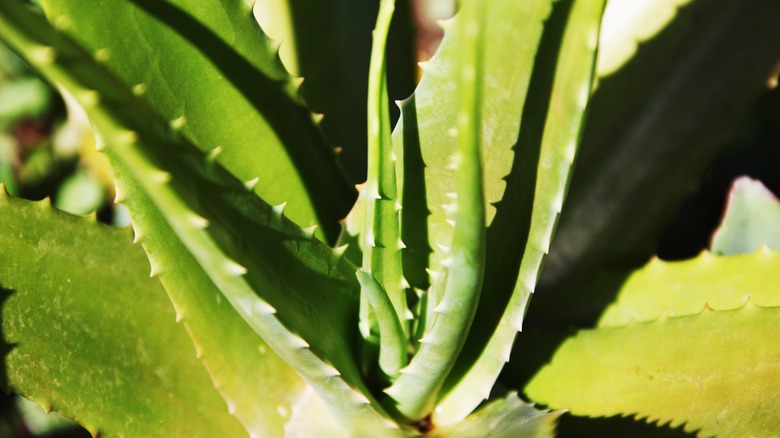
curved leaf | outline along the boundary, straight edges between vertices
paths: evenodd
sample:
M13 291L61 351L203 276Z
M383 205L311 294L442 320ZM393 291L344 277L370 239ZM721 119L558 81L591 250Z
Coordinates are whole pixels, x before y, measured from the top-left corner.
M512 149L515 155L511 174L505 178L506 190L496 206L496 213L488 231L485 280L476 319L480 323L473 326L461 356L445 386L446 394L437 407L434 420L445 424L459 421L485 399L509 356L517 332L521 330L529 299L534 290L562 208L577 148L591 87L600 20L604 5L602 1L579 0L556 3L541 35L537 34L538 48L530 81L532 88L527 95L516 144ZM527 3L513 3L504 12L491 8L497 14L491 24L505 20L510 29L516 29L516 16L531 6ZM505 57L515 57L512 46L507 45L503 33L493 36L501 40L486 43ZM525 45L523 33L517 33L518 44ZM486 73L497 67L486 63ZM504 59L500 57L492 61L499 64ZM534 8L544 8L541 1ZM521 83L507 82L519 87ZM538 33L539 28L528 26Z
M346 215L356 195L341 173L332 150L314 124L308 110L299 104L296 88L279 62L275 44L263 36L245 2L178 0L174 1L132 0L114 1L97 4L86 0L42 1L50 20L60 28L67 29L109 67L130 87L140 93L156 112L176 126L204 152L220 146L224 149L218 161L244 182L258 178L254 191L271 204L288 203L287 215L303 227L320 223L320 230L331 241L337 237L339 220Z
M351 348L357 310L357 286L353 271L329 248L295 225L281 213L283 206L270 207L214 161L219 148L209 155L200 152L175 130L162 121L107 70L90 59L74 42L59 34L14 2L2 5L12 18L4 21L3 36L41 72L70 91L85 109L100 135L117 180L142 188L154 205L143 205L133 214L143 214L142 208L156 208L196 261L241 316L286 362L291 364L320 394L346 424L361 420L384 428L397 427L382 418L357 369ZM138 229L139 235L154 233L154 229Z
M780 351L775 336L780 327L780 294L776 288L780 278L780 254L764 250L754 255L721 257L705 255L694 260L675 263L654 262L631 277L622 290L616 304L606 311L597 330L583 330L559 347L551 363L543 368L526 387L526 392L533 400L555 408L567 408L575 415L604 416L635 414L650 421L671 422L671 428L686 422L685 431L699 430L701 435L760 436L775 432L780 426L780 418L776 415L780 402L776 396L780 388Z
M0 188L0 286L5 290L1 314L3 336L6 343L2 368L4 387L42 404L46 410L56 410L80 423L94 434L137 436L239 436L247 434L227 409L202 365L195 358L195 350L183 329L175 323L174 311L159 282L148 277L149 264L141 248L131 245L131 231L96 224L93 219L70 216L52 209L46 201L35 203L11 198Z

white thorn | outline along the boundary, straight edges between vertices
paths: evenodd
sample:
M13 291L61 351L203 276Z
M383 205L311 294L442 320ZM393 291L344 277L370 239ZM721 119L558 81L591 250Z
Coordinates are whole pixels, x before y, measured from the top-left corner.
M207 161L212 162L214 162L217 158L223 151L223 147L221 146L216 146L216 147L210 150L207 155Z
M450 226L454 227L455 225L455 221L451 219L447 219L445 220Z
M189 222L195 227L199 229L204 229L209 226L209 221L201 216L193 213L189 215Z
M447 268L449 268L453 266L454 262L454 260L450 257L448 257L441 261L441 265Z
M366 405L370 404L370 400L361 392L359 392L355 390L351 391L354 395L354 401L361 404L366 404Z
M292 346L300 348L308 348L310 347L309 343L305 341L302 337L295 335L291 334L289 337L289 342Z
M115 195L114 204L118 204L122 203L125 199L124 195L122 194L120 190L122 190L117 186L115 186Z
M402 289L407 289L411 287L411 286L408 282L405 277L402 276L400 280L400 285Z
M405 315L404 315L406 320L413 320L414 318L414 316L413 311L412 313L410 309L405 309Z
M446 192L445 195L447 197L450 199L454 200L457 199L457 193L455 192Z
M254 309L252 309L258 313L256 314L263 315L269 315L276 314L277 309L269 303L263 300L259 299L254 303Z
M314 224L314 225L307 227L303 229L304 232L307 236L312 237L316 231L318 227L318 224Z
M260 179L259 177L256 177L243 183L245 188L249 191L253 192L258 183L259 183Z
M228 409L229 414L234 415L235 415L236 411L236 407L234 403L229 401L227 401Z
M183 115L179 117L171 120L169 124L171 128L175 130L179 130L183 128L186 123L187 119L184 115Z
M426 271L433 280L437 280L441 278L443 274L442 273L442 272L431 270L433 269L425 268Z
M140 96L146 93L147 89L147 85L143 83L139 83L132 87L132 93L136 96Z
M332 250L333 254L339 257L343 256L343 255L348 247L348 244L344 244L344 245L337 247L333 248Z
M287 202L283 202L283 203L273 206L272 207L273 212L278 216L282 215L287 204Z
M404 242L400 239L398 239L397 245L399 249L403 249L407 248L407 247Z
M445 305L444 301L442 301L436 306L432 309L432 312L442 314L447 312L447 308Z
M437 246L445 253L449 253L451 248L451 246L447 245L442 245L444 244L437 243Z
M175 320L176 323L180 323L184 318L182 314L176 311Z
M400 202L396 200L395 207L396 211L398 211L402 210L403 207Z
M109 60L110 58L110 50L107 48L101 48L96 51L94 56L97 61L100 62L105 62Z
M247 273L247 269L240 264L236 262L231 260L224 261L224 268L227 273L237 276L242 276Z
M322 368L324 372L324 376L327 377L336 377L341 375L341 374L333 365L326 362L322 362Z

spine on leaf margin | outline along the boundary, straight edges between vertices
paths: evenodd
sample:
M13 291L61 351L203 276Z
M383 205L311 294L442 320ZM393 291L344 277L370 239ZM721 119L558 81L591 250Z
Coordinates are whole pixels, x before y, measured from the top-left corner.
M320 338L314 333L307 333L308 342L291 327L305 330L306 325L295 324L311 315L296 315L300 307L284 299L285 291L269 287L259 291L255 286L280 286L274 276L273 260L235 240L247 230L255 229L279 240L271 243L296 255L293 270L316 271L324 278L342 283L351 277L346 267L329 249L285 218L280 207L271 207L246 190L245 186L213 161L213 157L198 150L160 118L117 79L75 43L52 28L44 19L29 11L19 2L7 1L0 4L0 37L44 75L70 92L87 111L110 157L125 168L129 178L142 188L204 270L246 322L312 385L333 409L344 414L341 419L347 425L357 422L373 424L382 429L397 427L382 417L380 408L373 402L356 368L343 332L327 333ZM351 303L349 286L341 286L342 291L329 299L338 307L337 318L357 310ZM272 297L258 296L258 292L277 293Z
M482 25L486 7L483 1L475 0L462 2L460 14L461 56L457 72L460 103L457 120L458 146L451 163L456 169L456 192L449 209L454 223L453 242L443 263L446 273L430 287L444 289L439 301L430 303L429 323L418 351L408 366L402 370L399 378L385 392L391 399L391 408L407 419L417 421L431 413L445 379L452 368L465 341L477 308L484 272L485 244L485 218L481 155L479 147Z

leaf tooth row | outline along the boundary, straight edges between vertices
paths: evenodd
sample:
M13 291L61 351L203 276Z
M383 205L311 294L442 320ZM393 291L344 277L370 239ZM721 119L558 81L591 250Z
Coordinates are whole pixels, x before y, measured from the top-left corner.
M508 304L498 322L498 326L488 339L480 341L483 346L478 359L461 379L453 384L449 391L438 404L434 420L442 424L453 424L465 418L484 398L473 397L484 387L492 387L511 353L511 347L518 332L522 330L522 323L530 297L534 290L560 214L569 181L582 123L582 117L590 93L595 49L588 38L597 28L604 2L582 1L574 1L567 28L564 33L561 54L577 54L569 57L577 65L562 67L555 75L550 107L541 141L539 159L537 166L539 176L534 187L536 195L532 210L529 239L523 254L516 283Z
M160 127L150 111L134 100L131 93L124 93L119 81L107 80L105 97L92 89L86 94L79 92L89 88L81 84L101 81L97 78L114 78L111 74L89 63L72 43L55 34L43 35L64 48L73 61L82 63L86 69L72 73L60 65L37 65L43 73L73 92L90 115L104 142L112 146L106 150L112 160L129 171L127 176L144 190L191 253L248 323L270 343L280 355L296 365L303 375L318 389L323 397L346 411L370 421L382 419L364 402L366 397L342 378L320 379L323 369L328 369L321 358L309 348L304 347L275 314L255 315L254 307L244 308L245 301L258 302L265 301L258 297L241 272L226 266L222 261L230 259L206 230L190 220L192 214L203 214L191 209L174 186L180 176L202 185L201 175L190 173L178 158L169 156L173 150L161 151L163 145L181 149L181 145L167 136L167 128ZM158 175L171 175L152 161L160 161L178 165L177 178L149 178ZM131 136L124 124L144 128L143 135ZM360 399L359 406L349 404L348 399ZM361 385L359 379L353 372L353 384ZM295 229L294 225L284 220L287 229ZM21 42L22 47L29 42L29 34ZM142 111L126 111L126 105L134 108ZM251 206L259 206L257 199Z

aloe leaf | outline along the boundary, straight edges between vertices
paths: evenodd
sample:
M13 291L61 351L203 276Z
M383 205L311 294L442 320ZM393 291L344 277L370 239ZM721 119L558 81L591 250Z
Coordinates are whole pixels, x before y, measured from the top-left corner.
M434 420L442 425L460 421L485 398L509 357L516 334L521 328L530 296L533 292L562 207L579 139L592 81L599 24L605 2L575 1L557 4L545 26L530 82L535 89L528 94L526 105L534 110L523 114L516 146L515 166L506 180L507 187L488 232L487 264L482 296L476 319L481 323L473 327L463 353L445 387L446 394L438 404ZM558 50L547 50L559 46Z
M773 193L758 181L745 177L740 177L734 182L730 191L724 216L720 225L713 236L711 247L712 253L725 255L750 253L755 251L764 245L774 249L780 249L780 203Z
M780 404L776 395L780 388L780 351L777 347L776 334L780 327L780 307L763 308L749 302L742 309L715 311L708 308L698 314L680 317L664 317L656 321L584 331L566 341L557 351L550 364L541 370L525 389L532 400L557 408L568 408L572 414L593 416L632 415L676 427L683 423L687 432L697 431L701 436L765 436L778 430L780 420L777 414Z
M446 270L439 283L432 284L433 290L441 286L442 294L429 299L428 324L418 350L407 367L402 370L401 374L385 392L392 400L393 408L409 420L420 420L431 412L439 392L463 345L475 314L483 279L485 250L485 219L481 153L480 146L482 74L482 52L484 48L483 30L486 26L486 7L481 1L464 1L457 24L461 57L456 68L458 103L457 122L457 149L450 159L456 173L455 194L448 207L454 230L451 245L442 264Z
M369 75L368 106L368 177L365 188L365 212L363 237L364 241L362 269L378 281L391 303L397 318L402 321L401 326L404 344L408 337L409 329L409 313L406 300L406 282L403 277L402 269L401 250L404 246L400 238L399 212L400 206L397 193L396 168L391 135L386 73L386 42L394 7L394 0L382 0L380 4L374 35ZM394 368L383 371L393 377L400 368L406 364L405 349L404 354Z
M754 254L718 257L706 252L694 259L678 262L666 262L655 258L643 268L634 272L627 280L614 304L607 308L599 321L598 326L618 326L627 324L632 321L652 321L664 316L681 316L698 314L706 308L717 310L728 310L740 308L748 302L764 307L780 306L780 294L767 285L777 282L778 274L774 269L780 265L780 253L764 249Z
M557 408L568 408L574 415L604 416L632 414L676 426L686 422L685 431L699 430L700 435L749 436L761 435L778 428L776 393L778 388L780 350L775 342L780 306L780 296L775 287L780 275L780 253L763 250L751 255L716 257L707 254L690 261L670 263L655 261L633 275L624 286L616 303L605 312L598 329L582 331L570 338L558 349L550 364L543 368L526 387L526 393L535 401Z
M458 424L434 429L429 436L433 438L464 438L480 436L488 436L498 438L525 437L543 438L555 436L555 423L561 412L548 412L539 410L519 399L516 393L510 393L504 397L492 401L482 407Z
M186 328L195 345L198 358L203 362L212 378L215 387L227 402L229 412L237 417L251 434L262 436L281 436L294 406L306 385L293 369L280 359L234 309L185 246L181 243L171 227L133 179L125 176L130 172L115 160L111 161L118 193L117 200L123 202L132 213L133 226L136 231L135 240L141 243L153 264L151 274L161 280L176 310L176 317Z
M185 332L175 322L174 311L160 283L147 275L149 264L141 248L132 245L130 231L99 225L93 219L75 217L52 209L47 200L35 203L11 198L0 187L0 221L4 229L0 236L0 286L3 290L2 327L4 340L3 383L5 388L35 401L47 410L55 410L83 425L93 434L144 436L166 435L173 436L240 436L246 433L238 422L228 413L224 402L214 390L209 376L195 357L195 350Z
M546 319L539 324L549 324L548 316L561 311L561 303L572 302L582 279L597 270L641 266L656 249L657 242L685 199L696 191L715 156L735 133L747 109L766 90L767 82L775 68L779 53L780 29L773 24L780 20L780 3L769 0L732 1L716 0L712 2L694 1L677 9L675 16L664 29L640 45L632 59L611 75L601 78L594 94L571 191L539 285L546 291L535 300L535 309ZM626 22L619 16L618 25ZM652 2L663 7L664 2Z
M205 155L189 144L186 139L159 118L106 70L96 63L73 42L49 27L39 18L14 2L3 5L3 37L39 71L71 92L87 112L106 146L106 154L119 176L142 188L190 253L239 314L286 362L291 364L314 387L346 424L359 420L375 424L381 428L393 427L380 416L363 382L351 353L353 319L357 312L357 287L352 269L326 246L288 220L282 213L283 206L271 207L259 199L215 161L215 153ZM244 243L244 239L262 244L262 250Z
M279 62L275 43L262 35L246 2L230 2L179 0L172 2L141 0L114 1L99 5L83 0L43 1L50 20L61 28L72 30L74 36L133 88L164 118L181 127L183 133L205 152L219 146L224 149L218 161L240 179L246 181L258 178L255 192L272 204L288 203L287 215L301 226L320 225L319 232L333 242L339 230L337 222L345 216L355 198L354 189L348 185L336 162L335 154L315 125L308 110L300 104L296 88Z

